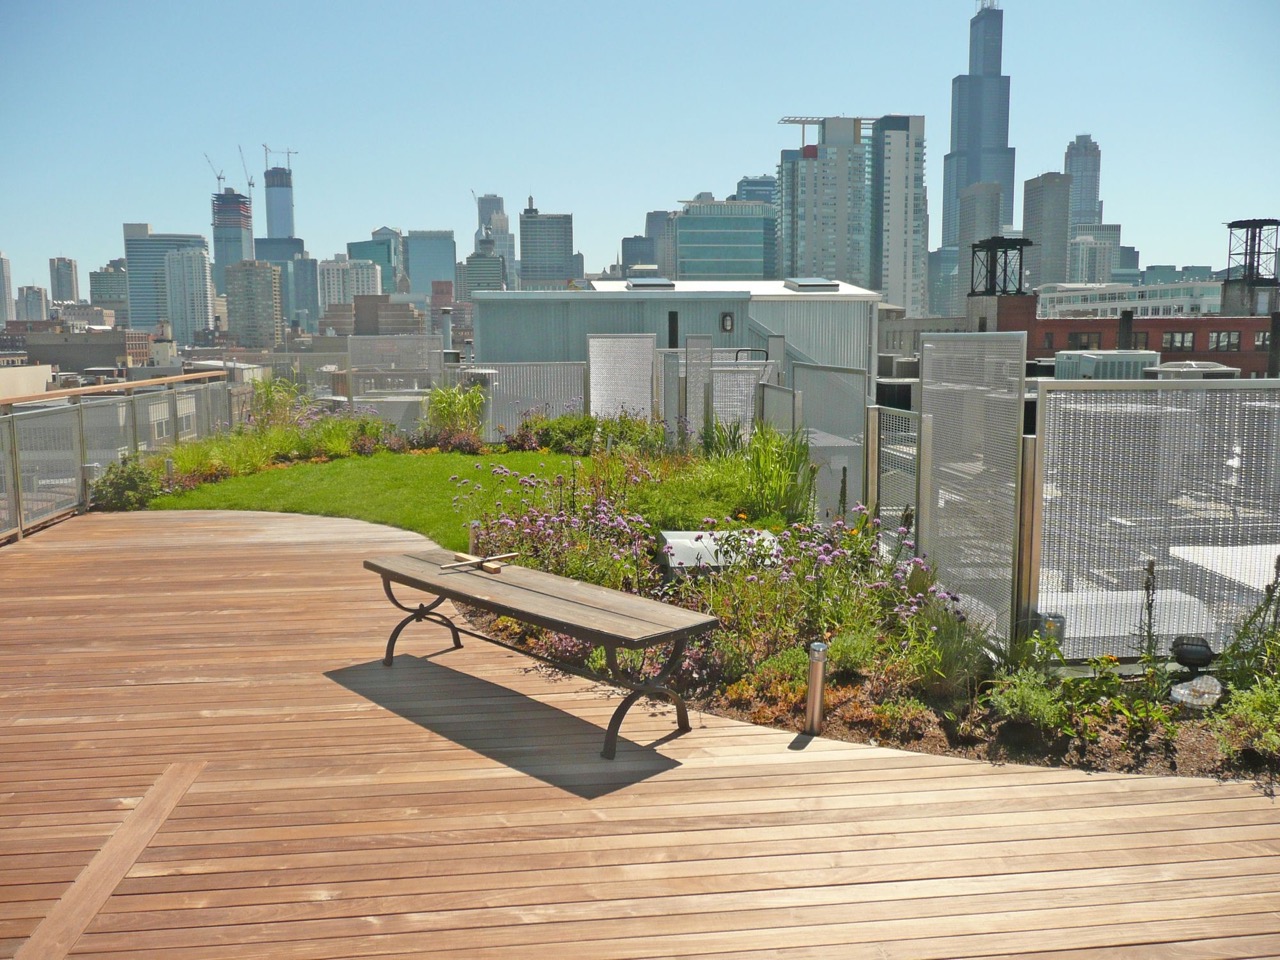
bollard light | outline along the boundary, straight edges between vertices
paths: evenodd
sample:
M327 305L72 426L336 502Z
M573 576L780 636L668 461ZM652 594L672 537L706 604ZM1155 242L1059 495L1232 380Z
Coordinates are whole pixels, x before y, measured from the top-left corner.
M823 723L823 706L827 644L820 642L813 642L809 648L809 668L806 713L805 734L811 736L820 736Z

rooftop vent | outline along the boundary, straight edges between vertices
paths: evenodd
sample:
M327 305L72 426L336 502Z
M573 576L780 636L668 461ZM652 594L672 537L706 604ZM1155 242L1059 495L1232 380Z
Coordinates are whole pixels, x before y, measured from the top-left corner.
M818 292L822 291L839 292L839 282L821 278L811 277L809 278L786 278L785 285L788 289L803 292Z
M1155 366L1149 367L1143 371L1143 376L1149 379L1235 379L1240 377L1241 369L1229 367L1219 363L1207 361L1171 361Z
M675 282L663 277L636 277L628 280L627 285L627 289L632 290L675 290Z

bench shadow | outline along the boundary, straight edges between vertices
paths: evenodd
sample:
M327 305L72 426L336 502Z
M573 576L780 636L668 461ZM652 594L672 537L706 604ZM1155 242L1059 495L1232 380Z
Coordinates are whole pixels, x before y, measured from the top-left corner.
M601 757L605 729L521 693L446 666L435 659L452 651L452 647L426 656L397 655L391 668L376 660L326 672L328 678L373 703L441 737L520 772L587 800L603 796L679 766L679 762L663 755L653 748L619 737L616 759L608 760ZM645 702L635 706L628 717L644 710ZM609 697L609 703L615 706L621 695ZM674 736L664 736L656 744L668 742Z

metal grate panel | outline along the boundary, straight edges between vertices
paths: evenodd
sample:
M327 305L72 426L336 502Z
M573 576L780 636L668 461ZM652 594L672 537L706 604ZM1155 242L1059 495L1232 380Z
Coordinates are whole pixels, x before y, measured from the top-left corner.
M928 555L941 583L960 596L967 615L999 637L1007 638L1012 630L1014 569L1017 547L1025 361L1025 333L928 334L921 337L921 415L930 419L932 443L927 453L928 469L921 473L922 520L917 537L918 549Z
M737 424L743 437L749 437L753 426L755 410L755 392L761 378L762 364L746 366L712 366L712 380L713 414L716 422L723 424Z
M127 398L114 398L96 399L84 398L81 403L84 420L84 435L87 447L85 461L102 469L111 463L120 461L132 452L132 427L130 419L131 400Z
M1040 452L1043 481L1037 517L1040 549L1032 606L1039 615L1064 617L1064 651L1074 659L1101 655L1134 656L1140 651L1139 632L1146 562L1155 560L1157 592L1153 619L1164 650L1178 633L1204 635L1217 650L1260 599L1280 550L1280 388L1269 382L1162 381L1089 384L1063 381L1044 385L1040 400Z
M811 462L819 467L816 482L818 519L831 520L841 516L842 487L845 516L864 499L863 474L865 463L865 440L867 375L863 370L802 364L792 364L792 385L801 398L804 426L808 432Z
M762 394L762 420L785 434L793 431L798 427L795 394L793 390L770 383L762 383L760 387Z
M879 425L876 440L878 447L878 512L881 519L882 540L889 549L898 551L904 540L910 539L910 529L905 536L898 531L909 508L913 516L918 508L918 465L919 413L881 408L879 412Z
M590 335L587 340L589 413L598 417L615 417L625 414L647 418L653 416L656 337L652 334Z
M137 443L139 451L156 451L171 446L174 441L174 426L169 396L167 392L135 393L133 400L136 415Z
M690 336L686 338L685 359L686 401L686 417L690 434L695 439L701 437L707 426L706 392L711 376L710 371L714 358L711 336Z
M17 493L17 479L14 469L13 447L6 417L0 420L0 535L6 535L19 528L19 521L16 497Z
M14 414L17 436L22 515L21 522L25 527L74 508L80 503L80 469L82 455L77 411L72 406L60 409Z

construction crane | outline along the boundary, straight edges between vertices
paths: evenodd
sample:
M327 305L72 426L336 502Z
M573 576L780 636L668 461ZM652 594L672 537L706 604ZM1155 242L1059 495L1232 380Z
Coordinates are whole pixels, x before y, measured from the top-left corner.
M269 157L272 152L277 154L284 153L286 157L286 169L291 169L291 156L300 152L295 151L290 148L286 148L283 150L271 150L266 143L262 144L264 152L264 168L270 168L271 165Z
M244 156L242 147L238 146L238 148L242 162L242 167L244 171L247 183L247 191L252 205L252 192L255 185L255 181L249 173L246 160Z
M218 192L221 193L223 182L225 179L223 172L217 169L206 152L204 156L211 170L214 174L218 185Z

